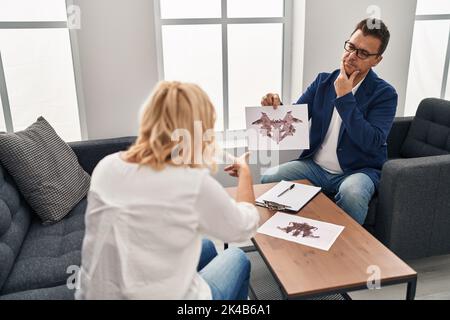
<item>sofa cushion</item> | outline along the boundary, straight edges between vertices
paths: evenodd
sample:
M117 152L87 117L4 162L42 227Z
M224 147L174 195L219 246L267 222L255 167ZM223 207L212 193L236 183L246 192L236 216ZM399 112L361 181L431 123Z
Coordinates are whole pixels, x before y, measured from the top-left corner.
M1 295L24 291L34 290L65 285L68 279L73 273L67 273L69 266L80 266L81 262L81 252L82 242L84 235L84 219L87 202L86 198L77 204L73 209L63 220L55 224L49 225L42 225L37 216L33 219L19 255L9 277L2 288Z
M57 222L63 218L81 199L85 197L89 188L90 177L81 167L73 150L61 139L50 125L44 118L40 117L37 121L25 130L19 132L0 135L0 161L14 179L19 189L27 202L46 224Z
M450 101L440 99L430 98L423 100L420 104L401 150L401 155L406 158L412 158L450 154Z
M31 219L31 210L19 193L14 182L4 168L0 166L0 292L13 267L29 228Z
M127 150L135 141L137 137L124 137L122 138L116 138L106 139L92 140L76 142L72 142L68 143L77 156L79 163L88 174L92 174L93 171L96 166L102 159L108 155L121 151Z
M24 291L0 296L0 300L74 300L74 294L73 290L71 290L65 285L61 285L61 286L46 288L31 290Z

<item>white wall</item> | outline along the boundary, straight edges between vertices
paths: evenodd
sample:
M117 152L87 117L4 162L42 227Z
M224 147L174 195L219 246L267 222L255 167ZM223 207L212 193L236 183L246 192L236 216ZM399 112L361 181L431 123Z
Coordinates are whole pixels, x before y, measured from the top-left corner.
M381 18L387 25L391 33L391 39L387 50L384 55L384 60L374 70L380 77L387 81L395 87L399 95L397 115L403 115L405 99L415 14L416 0L341 0L337 1L323 0L306 0L304 58L303 88L305 89L315 78L319 72L329 72L339 68L339 62L343 52L344 41L348 39L356 24L361 20L370 16L367 12L368 6L377 5L381 10Z
M153 1L145 0L76 0L73 2L81 8L81 29L76 32L80 60L86 119L88 139L117 137L137 134L138 126L138 112L142 104L158 80L154 25Z

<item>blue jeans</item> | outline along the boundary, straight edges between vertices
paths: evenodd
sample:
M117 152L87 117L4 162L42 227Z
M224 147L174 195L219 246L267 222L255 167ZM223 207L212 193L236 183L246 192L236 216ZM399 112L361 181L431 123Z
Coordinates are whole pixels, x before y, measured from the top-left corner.
M233 247L228 248L222 253L218 255L214 245L209 239L202 239L202 250L198 266L198 270L201 277L207 282L211 289L213 300L247 300L251 265L246 255L241 249Z
M375 186L371 179L366 174L358 173L350 175L342 174L332 174L323 169L311 159L295 160L267 170L261 179L262 183L278 182L282 180L292 181L295 180L308 179L313 185L321 187L323 192L327 195L333 197L337 205L341 208L360 224L363 224L367 215L369 203L375 191Z

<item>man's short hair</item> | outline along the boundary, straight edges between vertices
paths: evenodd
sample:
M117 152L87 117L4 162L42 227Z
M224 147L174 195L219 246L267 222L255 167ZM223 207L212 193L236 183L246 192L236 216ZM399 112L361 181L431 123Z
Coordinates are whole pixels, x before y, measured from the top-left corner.
M390 33L387 27L382 20L373 18L369 18L363 20L359 22L352 34L353 35L357 30L361 30L364 36L372 36L380 40L381 42L378 54L381 55L384 53L388 45L390 37Z

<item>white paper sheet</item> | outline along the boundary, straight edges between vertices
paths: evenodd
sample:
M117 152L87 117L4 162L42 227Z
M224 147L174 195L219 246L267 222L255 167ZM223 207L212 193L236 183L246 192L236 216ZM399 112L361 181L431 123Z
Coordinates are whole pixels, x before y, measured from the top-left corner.
M305 105L281 106L276 110L272 107L246 107L246 124L248 140L248 146L249 150L300 150L309 149L309 132L308 109L306 103Z
M263 203L263 200L274 202L279 204L286 205L292 207L288 210L298 211L309 201L318 193L319 193L322 188L318 187L301 184L285 181L281 181L271 189L256 199L256 202ZM289 188L293 183L295 186L294 188L284 193L283 195L279 196L283 191Z
M259 228L257 232L263 234L308 246L323 250L328 251L344 229L343 226L332 224L288 214L278 212Z

